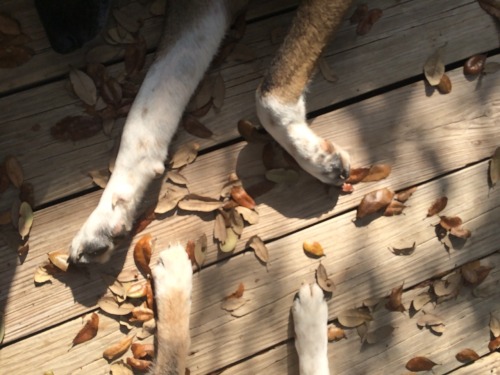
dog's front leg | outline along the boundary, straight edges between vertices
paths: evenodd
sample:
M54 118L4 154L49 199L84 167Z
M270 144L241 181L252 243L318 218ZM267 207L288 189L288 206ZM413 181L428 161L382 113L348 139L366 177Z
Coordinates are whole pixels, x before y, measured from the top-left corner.
M228 6L224 0L212 1L173 1L168 1L164 35L158 50L156 59L149 70L131 109L124 128L119 151L113 173L97 207L74 238L70 248L70 260L75 263L104 262L108 260L114 247L114 240L130 231L140 202L146 189L153 179L164 172L164 164L170 142L187 103L202 78L218 48L230 20L233 4Z

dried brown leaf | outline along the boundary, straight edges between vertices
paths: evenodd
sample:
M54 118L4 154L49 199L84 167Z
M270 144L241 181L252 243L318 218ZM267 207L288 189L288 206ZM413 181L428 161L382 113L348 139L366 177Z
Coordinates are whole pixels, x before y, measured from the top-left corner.
M471 237L471 231L463 227L452 227L450 231L450 235L463 239L467 239Z
M334 83L338 81L338 77L334 74L328 63L324 57L320 57L318 60L318 64L321 74L326 81Z
M391 165L387 164L375 164L370 167L370 168L367 175L360 181L363 182L372 182L379 181L388 177L391 172L392 168Z
M121 340L105 349L103 353L103 357L110 361L122 355L128 350L131 345L134 338L134 336L126 336Z
M349 177L346 181L347 183L354 184L361 182L368 174L370 170L370 168L366 168L363 167L359 168L353 168L350 170Z
M436 86L440 83L441 79L444 74L445 70L444 64L442 60L443 52L445 45L443 45L436 50L427 60L424 65L424 74L427 80L431 86Z
M147 49L146 41L141 35L135 44L128 44L125 50L124 58L125 70L128 76L133 76L140 72L143 68L145 64Z
M395 193L394 199L395 199L403 203L405 203L417 189L417 187L414 187L407 189L396 194Z
M432 300L431 295L427 292L425 292L420 294L412 300L412 305L415 311L417 311L421 310L422 307Z
M234 292L230 295L224 298L221 305L221 308L225 310L230 312L235 310L239 308L244 305L247 301L247 300L243 298L244 290L245 290L244 285L243 283L240 283L238 287L235 292Z
M132 309L132 316L130 319L131 322L139 321L144 322L148 321L154 318L154 314L153 310L145 306L144 302L141 306L137 306Z
M235 207L235 211L240 215L241 215L246 222L251 225L257 224L259 221L259 214L255 211L251 209L241 206L237 206L239 207Z
M329 280L328 275L325 267L320 263L317 268L316 271L316 280L318 285L319 285L322 290L328 293L332 293L334 292L336 288L334 283L330 278Z
M363 324L366 322L374 320L372 316L367 309L349 309L342 312L338 315L338 319L339 323L348 328L353 328Z
M99 45L89 50L86 54L85 58L88 63L103 63L118 58L122 53L123 49L110 45Z
M16 188L20 188L23 183L24 179L23 169L22 169L21 165L18 160L15 156L10 155L5 158L4 163L5 172L11 182Z
M29 235L33 222L34 217L33 216L33 212L31 206L26 202L22 202L19 209L18 230L20 235L23 240Z
M414 251L416 247L416 242L414 242L412 246L403 248L389 248L390 251L394 254L400 256L407 256L413 254Z
M500 20L500 5L498 1L499 0L478 0L478 2L482 9L492 16L496 18L498 20Z
M182 185L185 186L188 184L188 180L181 173L177 171L172 170L168 172L166 176L167 180L171 180L174 183L178 185Z
M127 360L127 364L134 369L141 371L145 371L149 369L152 366L153 362L148 360L141 359L137 359L132 357L128 357Z
M128 365L122 360L115 362L110 366L110 373L113 375L133 375L133 371L131 367Z
M492 187L493 186L497 185L496 184L500 179L500 147L497 147L492 155L489 167L489 176Z
M98 306L105 312L111 315L120 316L127 315L131 313L134 307L131 303L127 303L127 302L119 304L114 297L106 296L98 300Z
M147 357L154 357L154 345L152 344L145 344L135 343L131 345L131 350L134 358L141 359Z
M248 195L244 188L240 185L241 186L233 186L230 193L233 200L241 206L245 207L249 209L254 209L256 204L252 197Z
M222 207L223 203L216 199L195 194L189 194L179 201L178 206L179 208L187 211L206 212L210 212L215 211Z
M434 325L429 327L430 331L434 333L434 334L441 335L443 332L444 334L445 328L446 328L444 324L437 324L439 325Z
M196 241L194 249L194 257L195 261L199 268L201 268L204 263L206 258L207 244L207 238L206 234L202 234Z
M108 182L111 175L108 168L87 172L92 179L93 183L103 189L105 188Z
M495 338L500 337L500 319L491 313L490 312L490 317L489 326L491 333Z
M447 94L451 92L452 90L452 83L448 75L447 74L443 74L439 83L437 86L438 91L442 94Z
M423 371L428 371L432 369L437 364L435 363L431 360L425 357L421 357L419 356L411 359L407 362L406 367L409 371L416 371L414 372Z
M269 142L270 138L267 134L264 134L258 131L257 127L251 122L247 120L238 120L237 128L240 135L244 138L246 142L251 143L264 143Z
M435 200L432 204L428 210L427 217L430 217L440 212L446 207L448 200L447 196L443 196Z
M390 311L397 311L402 312L406 311L406 309L402 303L403 284L400 286L392 289L389 299L385 306Z
M327 338L328 336L328 341L339 341L344 338L347 339L345 332L342 328L337 327L333 325L329 325L328 327L328 331Z
M360 204L357 209L357 218L360 219L375 213L388 206L391 202L394 195L394 192L387 188L383 188L369 193L364 196Z
M90 318L85 324L75 337L72 342L73 346L83 343L92 339L97 335L99 322L99 317L96 313L92 313Z
M50 263L46 263L39 266L38 266L34 274L34 282L36 286L39 286L48 282L51 282L53 277L52 277L57 271L57 269Z
M213 134L211 130L209 129L199 120L196 117L186 113L182 120L182 125L185 130L192 135L201 138L210 138Z
M156 206L154 212L159 214L163 214L170 211L176 207L180 200L187 196L189 192L186 188L175 185L168 183L162 185L159 195L158 201Z
M322 245L319 242L315 241L309 241L309 240L303 242L303 249L306 254L310 256L317 257L321 257L325 255L324 252Z
M133 255L135 263L140 272L141 272L146 276L151 274L151 270L149 266L151 258L152 253L154 248L154 241L151 235L149 233L142 236L136 244L134 248L134 252Z
M358 23L368 15L368 8L367 4L358 4L358 5L354 12L351 16L350 19L350 23L352 24L356 24Z
M239 238L237 234L230 228L226 228L226 237L224 242L219 242L219 247L220 251L225 252L225 253L233 251L235 249L237 242Z
M195 142L185 144L178 148L176 152L173 155L170 163L172 169L177 169L182 167L193 162L196 158L200 145Z
M365 35L370 31L372 27L378 20L382 15L382 10L378 9L373 9L368 12L368 14L359 21L357 29L356 28L356 33L359 35Z
M449 231L453 228L454 228L458 227L462 225L462 220L460 217L456 216L452 217L446 216L440 216L440 220L439 225L445 229L445 230Z
M251 248L255 251L254 252L258 259L264 263L267 263L269 259L269 255L268 250L264 243L260 237L256 235L255 235L251 237L250 238L247 243L246 246Z
M495 338L489 342L488 347L490 351L491 352L492 352L499 349L500 347L500 336Z
M389 217L402 214L403 211L407 206L402 203L401 202L393 199L385 209L383 215Z
M49 253L48 252L48 257L51 263L59 269L64 272L66 272L68 268L69 264L68 263L69 254L65 251L60 250L56 250Z
M84 72L78 69L72 68L69 74L70 81L73 89L76 95L85 103L92 106L96 103L97 97L97 91L96 86L94 82L91 77Z
M443 320L442 318L436 315L428 313L424 313L424 314L420 316L416 323L419 327L429 327L439 325L444 325Z
M465 62L463 70L465 75L471 75L473 76L481 74L483 70L487 56L488 55L482 54L478 54L480 55L476 55L472 56Z
M215 240L219 241L220 243L224 243L226 239L226 228L225 221L223 215L219 212L217 212L215 217L214 226L214 230L213 235Z
M458 353L455 356L458 361L462 363L466 363L473 362L479 359L480 357L473 349L467 348L462 350Z

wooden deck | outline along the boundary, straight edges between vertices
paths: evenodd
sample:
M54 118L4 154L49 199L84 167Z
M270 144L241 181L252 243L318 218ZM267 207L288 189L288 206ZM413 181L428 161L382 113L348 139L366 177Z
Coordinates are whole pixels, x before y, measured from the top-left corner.
M188 363L191 374L298 374L289 310L294 296L303 281L312 282L320 260L338 287L328 303L331 323L345 310L360 306L369 299L388 297L392 289L404 283L403 303L408 306L416 295L428 291L432 282L448 275L474 259L493 268L482 284L475 288L464 285L456 298L425 305L424 311L441 316L447 326L441 336L415 325L422 313L390 312L383 307L374 311L370 330L390 324L395 328L391 336L375 344L361 343L356 329L346 329L347 339L329 344L331 374L405 374L407 360L422 355L439 364L432 369L435 374L497 374L500 366L499 352L488 352L490 313L500 318L500 187L491 188L488 183L489 158L500 144L500 72L473 79L463 75L463 60L478 53L488 53L488 62L499 62L499 24L472 0L373 0L368 6L383 9L383 16L366 36L358 36L347 19L325 53L325 59L339 79L333 84L318 74L311 84L307 108L315 114L311 125L318 133L347 147L356 167L385 162L393 165L391 176L379 182L359 184L352 195L329 194L323 185L302 173L297 184L278 186L256 198L260 223L246 227L233 254L220 253L212 240L213 214L194 215L180 210L152 222L145 231L157 238L156 250L178 241L185 243L205 233L209 239L206 264L194 278L191 324L192 350ZM3 0L0 10L19 20L24 33L30 36L35 56L26 65L13 69L0 69L0 158L14 154L23 166L25 178L35 187L36 208L28 255L23 263L0 235L0 312L5 318L5 336L0 351L0 372L7 374L41 374L51 369L55 374L108 374L110 364L102 357L103 350L124 336L116 319L100 311L95 303L108 289L101 278L103 267L84 273L70 273L36 288L32 276L51 250L66 249L75 233L95 206L101 194L86 173L107 167L115 141L119 138L123 122L118 121L109 137L102 133L78 142L62 142L52 139L49 128L65 116L82 114L81 101L68 91L68 66L84 67L86 51L100 41L65 57L52 52L30 0ZM180 129L172 149L194 139L202 145L199 158L182 170L191 192L217 198L230 172L236 172L247 188L265 179L261 145L244 143L236 129L238 119L255 120L254 91L278 44L271 41L271 31L288 26L297 2L255 0L249 8L246 32L241 42L255 52L256 60L242 63L229 59L220 70L226 85L225 102L219 114L212 111L201 120L215 133L210 139L199 139ZM381 217L365 225L355 225L356 208L365 193L386 186L396 191L418 186L402 216ZM426 218L427 209L437 197L448 196L444 215L459 215L473 235L458 249L445 250L433 231L438 217ZM430 90L423 81L422 68L428 56L445 42L444 59L453 88L446 96ZM162 17L151 17L144 0L129 4L145 22L140 31L152 53L161 31ZM96 311L101 317L96 338L67 351L86 314ZM247 303L232 314L220 308L221 300L234 291L240 282L245 283ZM128 247L120 247L110 262L113 271L136 269L130 251L140 234ZM266 242L271 257L265 267L244 244L255 233ZM327 255L322 260L307 258L301 247L304 240L320 241ZM466 366L455 359L455 354L466 347L475 350L481 358ZM9 209L16 194L13 187L0 196L0 212ZM395 256L387 247L404 247L416 242L416 250L411 256ZM108 69L116 74L124 70L120 57L109 62ZM11 229L0 226L1 233Z

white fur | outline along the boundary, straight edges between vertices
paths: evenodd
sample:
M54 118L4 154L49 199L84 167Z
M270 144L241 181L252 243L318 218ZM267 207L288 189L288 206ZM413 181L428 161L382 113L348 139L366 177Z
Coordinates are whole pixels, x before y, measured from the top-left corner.
M328 309L323 292L316 283L311 286L307 284L303 285L299 291L298 295L293 304L292 311L294 323L295 335L295 344L299 359L299 363L300 375L329 375L328 357L327 348L328 343L327 338L327 331Z
M349 170L350 156L339 147L332 144L335 150L332 154L326 151L320 146L326 141L319 137L311 130L306 121L305 99L302 95L296 103L284 103L271 94L262 95L259 89L256 95L256 104L257 114L263 126L273 137L299 164L306 171L324 183L339 185L343 183L340 175L343 169Z

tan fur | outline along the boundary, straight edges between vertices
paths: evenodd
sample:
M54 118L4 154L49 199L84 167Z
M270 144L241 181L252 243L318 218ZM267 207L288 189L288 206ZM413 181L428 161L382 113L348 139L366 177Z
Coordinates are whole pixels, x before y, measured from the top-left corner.
M260 88L262 95L270 94L279 99L284 103L296 103L313 74L316 62L332 34L336 31L342 20L345 13L350 5L351 1L345 0L303 0L298 10L290 30L276 56L273 60L269 70L262 83Z

